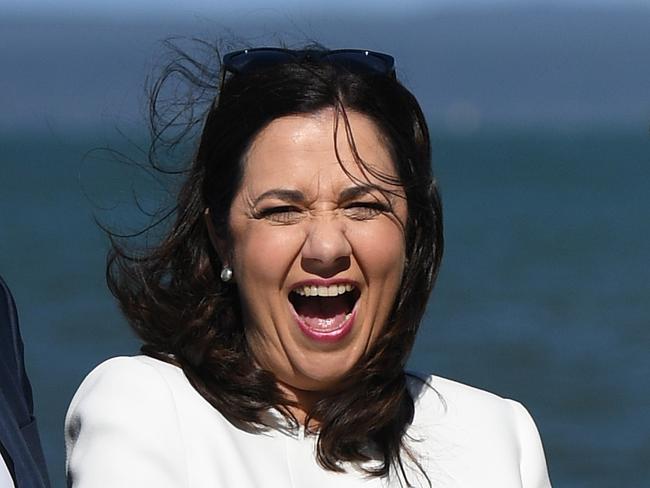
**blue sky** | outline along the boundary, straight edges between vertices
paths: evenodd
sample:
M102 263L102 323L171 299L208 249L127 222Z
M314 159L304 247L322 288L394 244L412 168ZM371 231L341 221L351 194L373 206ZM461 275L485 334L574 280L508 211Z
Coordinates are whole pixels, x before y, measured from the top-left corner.
M358 0L354 2L347 0L276 0L185 0L181 3L176 0L3 0L0 11L24 14L57 15L65 16L71 13L113 17L124 15L139 17L164 17L170 14L190 16L200 14L219 14L224 15L241 14L251 10L260 13L267 11L272 14L294 11L314 10L320 12L331 10L339 13L343 12L402 13L453 7L464 8L505 5L539 5L612 6L633 5L650 7L650 0L554 0L543 2L539 0Z
M290 44L297 45L315 39L330 47L362 47L389 52L397 57L399 75L429 109L433 123L448 126L481 126L537 124L553 127L560 125L637 125L647 132L650 41L650 0L552 0L542 3L538 0L400 0L400 7L390 0L276 0L270 8L264 0L175 0L0 0L0 46L13 46L0 51L0 64L4 69L0 84L0 130L54 126L89 128L115 124L115 119L141 120L143 84L163 52L160 41L173 36L225 40L233 46ZM47 90L43 90L42 72L47 72ZM490 9L495 5L520 7ZM472 7L481 7L479 16Z

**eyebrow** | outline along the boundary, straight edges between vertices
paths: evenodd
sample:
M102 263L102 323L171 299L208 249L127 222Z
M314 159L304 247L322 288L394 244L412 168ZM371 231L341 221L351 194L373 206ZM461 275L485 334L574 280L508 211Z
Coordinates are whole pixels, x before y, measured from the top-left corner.
M261 201L265 199L272 198L276 198L282 200L293 202L297 202L304 201L304 195L301 191L297 190L285 189L278 188L265 191L254 199L253 204L256 205Z
M265 191L253 200L253 205L257 205L261 201L274 198L295 203L304 201L305 197L304 193L298 190L276 188ZM352 200L358 197L370 194L379 189L376 186L368 184L362 184L345 188L340 194L340 201L347 201Z
M366 195L378 190L378 188L372 185L366 184L362 184L349 187L342 191L340 197L342 201L346 201L354 199L358 197Z

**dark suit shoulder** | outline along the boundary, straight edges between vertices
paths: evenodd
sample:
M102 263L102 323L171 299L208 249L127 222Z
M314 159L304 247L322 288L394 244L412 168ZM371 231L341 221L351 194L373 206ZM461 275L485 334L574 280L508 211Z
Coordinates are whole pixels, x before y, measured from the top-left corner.
M24 367L23 346L15 303L10 291L4 280L0 277L0 449L18 488L45 488L49 485L46 467L40 443L36 421L33 415L32 389Z

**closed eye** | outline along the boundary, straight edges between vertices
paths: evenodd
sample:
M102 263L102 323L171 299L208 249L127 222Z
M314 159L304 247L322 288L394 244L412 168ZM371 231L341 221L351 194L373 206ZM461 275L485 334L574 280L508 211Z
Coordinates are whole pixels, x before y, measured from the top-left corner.
M285 224L295 223L302 215L302 210L296 206L290 205L281 205L279 206L274 206L261 209L254 216L259 219L265 219L274 223Z
M390 208L384 203L377 201L359 201L355 202L352 202L347 205L344 210L345 214L349 217L356 220L366 220L371 219L379 215L390 211Z

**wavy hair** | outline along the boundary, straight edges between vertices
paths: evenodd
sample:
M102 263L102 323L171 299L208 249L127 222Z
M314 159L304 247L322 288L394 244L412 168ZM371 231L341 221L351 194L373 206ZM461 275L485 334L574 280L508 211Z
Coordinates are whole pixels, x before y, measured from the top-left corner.
M414 414L414 402L407 390L405 367L440 264L443 246L441 203L431 168L430 140L425 118L414 96L393 77L353 71L325 61L298 60L251 73L222 75L223 82L218 84L220 65L200 62L187 52L172 44L174 60L166 66L150 91L151 149L148 156L152 166L161 171L160 154L201 130L193 156L181 173L184 179L172 210L167 214L168 228L157 244L136 251L112 233L107 268L107 282L133 329L143 342L142 352L179 365L196 390L233 423L252 430L273 427L265 412L275 407L296 425L289 409L291 403L279 390L272 372L261 369L253 359L246 342L236 284L225 284L218 278L222 263L212 244L204 217L205 209L209 207L217 235L227 241L229 210L242 178L242 162L254 137L273 120L289 114L309 114L332 107L340 114L354 151L345 113L351 110L369 117L379 129L393 157L406 196L408 215L405 230L407 260L400 289L384 332L349 373L348 386L317 401L304 423L315 417L320 422L316 458L327 470L342 471L341 462L355 463L372 476L387 476L394 469L405 478L403 454L418 463L406 444L406 432ZM192 90L185 100L170 102L163 96L171 85L178 97L178 81ZM363 463L371 459L370 451L382 461L373 468L363 468ZM356 163L369 172L373 171L359 157ZM220 59L218 49L211 47L213 59ZM201 111L201 100L208 102Z

